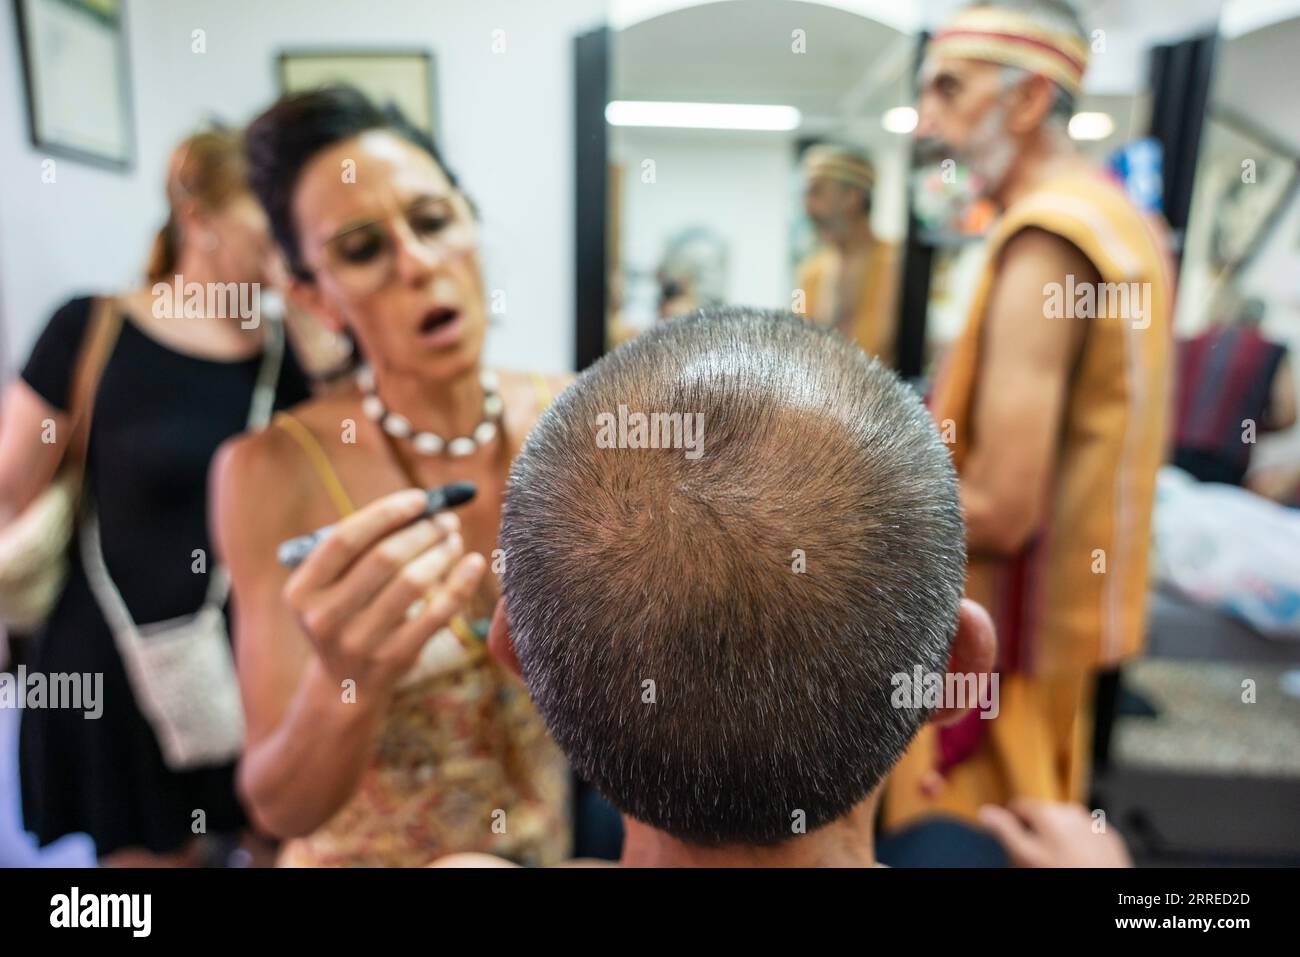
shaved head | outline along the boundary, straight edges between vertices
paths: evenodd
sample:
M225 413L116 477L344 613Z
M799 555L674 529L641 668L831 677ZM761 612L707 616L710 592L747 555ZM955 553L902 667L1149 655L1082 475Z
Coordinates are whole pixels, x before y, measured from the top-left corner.
M789 838L801 811L808 830L836 820L880 784L927 716L925 711L891 707L891 676L921 668L943 671L958 619L965 570L964 531L951 459L922 403L892 373L845 340L790 315L756 310L709 309L657 327L596 362L545 412L513 464L503 517L504 594L515 650L535 703L576 769L626 814L682 840L700 845L775 844ZM694 416L702 439L694 455L666 440L651 448L631 430L611 444L600 425L639 414Z

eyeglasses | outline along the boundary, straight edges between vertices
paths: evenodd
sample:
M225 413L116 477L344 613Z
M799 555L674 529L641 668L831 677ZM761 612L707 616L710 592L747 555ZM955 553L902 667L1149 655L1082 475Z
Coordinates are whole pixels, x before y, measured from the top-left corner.
M465 211L456 209L450 199L439 198L420 200L398 217L361 223L348 227L323 244L322 266L350 295L363 296L378 290L392 278L396 269L399 243L412 244L423 252L440 258L465 251L474 245L473 221Z

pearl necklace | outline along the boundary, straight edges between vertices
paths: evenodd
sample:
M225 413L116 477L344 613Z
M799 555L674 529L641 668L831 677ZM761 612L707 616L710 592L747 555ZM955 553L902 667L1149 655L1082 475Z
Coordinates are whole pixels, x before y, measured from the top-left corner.
M480 382L485 392L483 419L470 436L461 436L447 440L432 432L415 430L408 419L388 410L376 392L373 372L366 364L356 371L355 379L363 395L362 410L368 418L378 423L385 433L395 438L409 440L417 452L434 457L444 452L453 457L465 457L496 439L503 410L503 402L499 390L499 379L495 371L481 370Z

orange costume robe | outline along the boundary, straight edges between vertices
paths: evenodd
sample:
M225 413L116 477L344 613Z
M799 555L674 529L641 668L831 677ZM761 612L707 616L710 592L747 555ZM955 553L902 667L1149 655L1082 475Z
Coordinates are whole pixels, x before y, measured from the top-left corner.
M1161 227L1132 204L1117 185L1099 175L1075 174L1050 181L1015 203L992 228L987 256L965 328L955 343L935 388L931 411L950 445L959 476L972 446L1000 439L973 431L979 390L998 386L981 380L982 332L1003 246L1022 229L1033 227L1058 235L1077 247L1095 267L1108 294L1098 296L1070 377L1044 518L1029 542L1013 557L971 554L966 593L991 613L998 634L999 712L991 721L969 715L961 729L924 728L890 778L882 809L887 828L940 812L972 820L981 805L1022 797L1061 800L1083 800L1090 754L1092 688L1096 671L1137 655L1144 645L1151 516L1157 471L1163 461L1169 407L1173 273ZM933 799L921 795L919 780L935 768L945 771L945 786ZM1026 304L1024 321L1070 321L1050 319L1038 301ZM1128 283L1129 306L1114 284Z
M867 252L863 269L856 285L856 296L849 306L853 318L851 338L867 353L878 357L889 366L895 365L896 300L899 277L899 249L897 245L876 240ZM833 247L824 247L807 258L799 268L799 287L806 295L804 315L821 325L834 325L842 255Z

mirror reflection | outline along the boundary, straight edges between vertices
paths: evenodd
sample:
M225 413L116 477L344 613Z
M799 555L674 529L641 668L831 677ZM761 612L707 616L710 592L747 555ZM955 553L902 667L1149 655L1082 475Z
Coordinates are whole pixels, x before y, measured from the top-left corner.
M614 33L611 53L609 259L611 267L607 343L612 348L651 325L707 304L740 304L789 309L836 329L888 362L893 362L901 242L906 232L906 174L910 152L910 89L916 37L853 12L790 0L740 0L694 6L632 24Z

